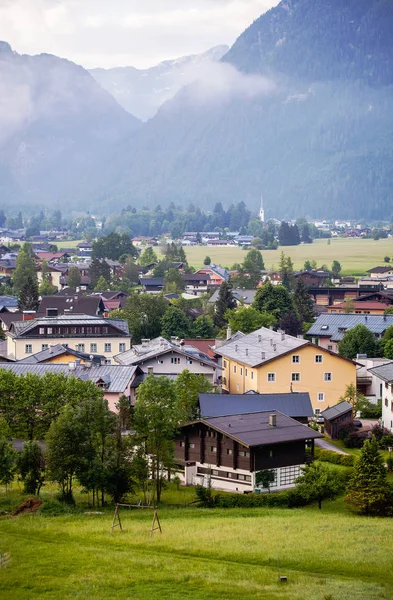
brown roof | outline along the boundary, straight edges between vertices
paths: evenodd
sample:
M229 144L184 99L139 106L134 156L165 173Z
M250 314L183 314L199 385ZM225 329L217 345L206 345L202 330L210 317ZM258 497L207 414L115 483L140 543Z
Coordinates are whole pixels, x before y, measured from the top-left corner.
M39 309L37 313L37 317L46 316L47 309L57 309L59 315L68 313L79 314L96 315L103 308L100 296L97 295L89 296L71 295L73 296L54 295L56 296L44 296L41 301Z
M198 350L207 355L211 358L216 360L216 354L211 348L215 343L215 339L206 339L194 338L190 339L188 338L183 340L186 345L191 345L197 348Z

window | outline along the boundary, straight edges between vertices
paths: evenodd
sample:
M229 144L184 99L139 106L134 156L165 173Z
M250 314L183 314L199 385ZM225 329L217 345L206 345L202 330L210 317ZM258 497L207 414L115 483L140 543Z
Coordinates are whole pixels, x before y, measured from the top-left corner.
M227 361L225 360L224 359L223 364L224 368L228 367L227 366Z
M240 368L240 374L242 377L243 373L243 368Z
M299 382L300 380L300 373L298 372L294 372L296 373L292 373L291 377L291 381L294 382Z
M28 354L32 353L32 345L30 344L25 344L25 353Z
M52 328L50 327L47 328L47 333L48 335L52 335Z
M325 396L323 392L319 392L318 395L318 400L319 402L323 402L325 400Z
M40 329L39 327L39 333L40 335L44 335L45 334L45 330L42 326Z
M171 364L180 364L180 357L171 357Z
M273 450L270 450L269 453L269 457L272 458L273 458Z
M191 365L193 362L190 358L186 358L186 364Z
M249 457L250 455L250 453L246 451L241 451L241 449L238 453L239 456L242 457Z
M327 348L329 351L333 351L333 345L329 344L327 347Z
M76 345L76 350L83 353L85 352L85 344L81 343L80 343Z
M245 478L246 476L242 474L238 474L237 478L239 479L237 480L245 480Z
M300 355L293 355L292 358L292 363L298 363L296 364L300 363Z
M104 346L104 352L111 352L111 343L105 343Z
M292 485L297 478L301 475L301 471L300 466L296 465L297 466L284 467L280 469L280 486L287 486Z
M233 454L233 450L231 449L227 449L226 453L228 454L226 455L231 455Z
M189 443L189 448L194 449L195 448L195 444L193 443Z
M385 406L388 407L388 398L385 398Z
M48 344L42 344L41 348L42 350L43 351L48 350L49 346Z
M120 343L119 344L119 352L121 353L126 351L126 343L122 342Z
M237 369L236 364L235 366L234 364L233 371L236 375Z
M324 373L324 381L327 382L331 382L332 380L332 374L331 372L328 372Z
M316 356L315 354L315 363L322 363L323 361L323 356L321 354L317 354Z
M91 327L87 327L87 334L92 334L93 332L93 328Z
M253 381L254 377L254 373L255 372L251 371L251 378Z
M157 359L157 363L160 364L164 364L164 360L162 359Z
M214 470L213 468L212 473L212 475L217 476L219 475L219 471L218 470Z
M315 415L320 415L321 411L320 409L315 409Z
M213 446L212 447L211 445L210 450L212 453L216 453L217 451L217 447Z
M267 376L267 381L270 382L275 382L276 378L275 377L275 373L268 373Z
M90 346L90 353L96 353L97 351L97 343L91 343Z
M185 447L185 442L184 441L180 441L180 447Z
M245 375L247 378L248 374L248 370L246 367L245 371Z

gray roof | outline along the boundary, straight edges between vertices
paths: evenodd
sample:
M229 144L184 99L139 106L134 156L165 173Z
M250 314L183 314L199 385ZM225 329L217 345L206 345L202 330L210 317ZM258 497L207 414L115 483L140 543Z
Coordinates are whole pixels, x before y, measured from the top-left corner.
M48 373L63 373L67 376L72 376L84 380L91 380L94 384L102 380L107 384L103 391L110 393L123 393L130 383L135 375L140 374L140 369L135 366L111 365L93 366L89 368L82 365L75 365L74 371L69 364L51 364L45 363L31 364L20 362L13 363L0 363L0 369L11 371L18 375L25 375L28 373L36 374L42 376Z
M129 331L127 321L119 319L104 319L106 318L91 315L79 314L68 314L55 317L42 317L27 321L15 322L13 325L13 332L17 337L26 335L29 331L38 326L52 326L67 325L71 326L76 325L102 325L106 326L109 324L116 328L129 337Z
M200 413L202 417L213 417L225 415L232 415L244 413L253 413L270 410L276 410L290 417L313 417L313 411L309 395L309 393L293 393L261 394L255 393L253 394L199 394L199 399Z
M373 334L383 334L388 327L393 324L393 315L389 315L341 314L322 313L316 320L307 332L307 335L314 336L323 336L328 337L333 341L340 341L343 337L346 331L361 323L367 327Z
M203 419L200 421L216 429L246 446L251 447L277 444L287 442L319 438L324 437L312 429L287 416L276 410L245 414L241 414L226 416L222 416ZM269 417L272 413L276 415L276 426L269 425Z
M232 288L232 294L237 301L244 304L248 305L253 303L257 289L246 290L248 289ZM220 289L216 289L212 296L210 297L209 302L214 303L218 300L219 290Z
M263 327L251 333L238 338L234 341L228 340L223 345L215 348L215 352L225 358L232 359L247 365L254 367L274 359L281 355L311 343L308 341Z
M388 383L392 381L393 381L393 361L390 361L392 362L368 369L369 372Z
M327 420L331 420L340 416L344 414L353 409L352 405L346 401L342 401L336 405L325 410L320 414Z
M15 296L0 296L0 307L14 307L18 306L18 298Z
M221 367L209 357L198 350L195 346L189 345L179 345L171 342L160 336L152 340L148 340L144 345L143 343L134 345L131 349L119 354L114 357L117 362L126 365L138 364L160 355L170 352L176 352L192 359L197 360L215 368L221 369Z

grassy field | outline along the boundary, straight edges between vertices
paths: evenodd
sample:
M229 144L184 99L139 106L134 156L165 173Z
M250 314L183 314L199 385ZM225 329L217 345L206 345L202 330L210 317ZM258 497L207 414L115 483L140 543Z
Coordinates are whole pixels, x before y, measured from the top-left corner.
M266 250L262 252L266 268L277 268L279 263L281 251L290 256L294 263L295 269L301 269L307 259L316 260L319 266L326 264L329 268L334 260L338 260L342 266L342 273L346 275L358 275L365 274L366 270L378 265L383 265L383 259L387 255L393 258L393 242L391 238L377 240L349 238L332 238L329 245L326 239L315 240L313 244L308 245L303 244L296 246L281 247L276 250ZM189 248L185 247L186 254L190 265L200 269L207 254L211 257L212 262L229 267L235 263L244 261L245 251L237 247L219 247L195 246Z
M393 544L393 519L368 519L356 516L339 500L325 503L321 512L315 506L299 509L238 509L162 508L159 512L164 533L155 532L150 539L151 511L122 509L123 532L110 533L112 510L106 509L103 514L70 513L58 516L26 515L15 519L3 517L0 522L0 552L8 554L9 560L0 571L0 600L16 600L90 598L110 600L181 599L272 600L390 600L393 596L393 573L391 567ZM278 563L282 574L288 577L288 584L278 583ZM188 501L193 491L188 489L180 491Z
M84 240L74 240L72 241L61 241L57 242L57 245L59 249L77 248L77 245L83 241Z

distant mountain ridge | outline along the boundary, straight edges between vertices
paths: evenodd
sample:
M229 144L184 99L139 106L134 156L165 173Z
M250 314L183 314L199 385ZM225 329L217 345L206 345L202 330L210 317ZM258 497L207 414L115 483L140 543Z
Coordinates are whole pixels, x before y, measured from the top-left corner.
M48 54L33 56L17 54L7 42L0 42L0 163L0 199L8 203L19 202L58 202L69 201L85 176L86 169L97 160L100 154L110 146L139 127L140 122L118 105L112 96L101 88L90 74L83 68L67 60Z
M229 50L229 46L221 45L213 48L201 54L185 56L172 60L167 60L155 66L145 69L138 69L131 66L106 69L96 68L89 71L101 86L112 94L121 106L135 116L144 121L154 116L161 105L168 100L173 98L182 87L191 83L203 75L205 69L212 63L219 61Z
M197 83L187 86L161 108L156 116L118 148L119 152L101 173L112 198L124 204L135 203L195 202L206 208L218 201L228 204L242 200L256 210L263 191L267 217L289 218L307 214L314 217L389 218L393 212L393 35L393 2L389 0L343 0L336 4L328 0L285 0L257 20L241 35L220 63L227 68L203 85ZM210 94L213 86L217 95Z

